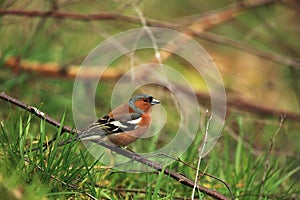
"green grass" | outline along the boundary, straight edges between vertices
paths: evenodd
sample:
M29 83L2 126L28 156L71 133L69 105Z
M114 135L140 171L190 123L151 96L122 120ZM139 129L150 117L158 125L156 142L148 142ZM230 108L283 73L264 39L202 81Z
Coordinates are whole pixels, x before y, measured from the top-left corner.
M10 114L1 122L0 143L1 160L0 169L0 196L18 200L18 195L23 199L63 199L71 197L82 199L87 199L89 194L97 198L120 199L173 199L177 197L190 197L192 190L160 172L138 173L126 173L107 168L92 157L86 149L79 143L73 142L59 148L58 141L69 139L69 135L65 133L60 136L61 128L52 129L58 137L56 142L43 151L43 143L48 140L48 130L45 121L34 119L35 117L25 111L18 111L12 107ZM225 133L222 139L209 156L203 159L201 170L220 178L227 182L237 199L258 199L262 185L262 179L268 157L270 166L267 170L262 199L290 199L299 194L298 185L295 174L299 173L300 168L296 162L290 162L283 166L274 155L267 157L268 151L260 156L255 156L247 149L242 146L245 132L243 117L237 117L236 121L240 130L240 138L237 143L233 145L230 136ZM197 137L194 143L180 159L196 167L198 145L201 137ZM199 183L210 188L214 188L218 191L229 196L229 192L222 183L207 176L202 176ZM185 174L192 179L196 171L177 161L167 167ZM39 147L39 151L25 152L34 147ZM61 124L65 123L64 113L61 118ZM196 193L197 197L206 195Z

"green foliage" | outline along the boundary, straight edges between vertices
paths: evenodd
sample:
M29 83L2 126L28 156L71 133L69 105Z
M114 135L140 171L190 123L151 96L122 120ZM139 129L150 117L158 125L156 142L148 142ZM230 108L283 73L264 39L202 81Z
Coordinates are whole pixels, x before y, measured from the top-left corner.
M72 137L61 133L61 127L56 129L57 140L45 150L43 146L44 142L49 140L45 120L35 121L33 116L25 112L17 113L12 108L10 116L2 122L0 137L1 151L0 195L8 198L17 199L19 194L24 199L32 197L37 199L46 198L52 199L57 198L66 198L72 196L80 198L87 198L87 193L98 198L125 199L129 197L134 199L144 197L148 199L172 199L179 196L190 196L192 190L185 187L162 173L148 173L134 174L119 172L109 169L101 170L101 163L94 159L85 148L80 147L79 143L73 142L59 148L58 143ZM264 183L263 198L273 198L288 199L300 191L296 191L297 182L294 176L299 173L300 167L293 161L283 167L276 156L267 157L268 150L261 156L255 156L243 146L245 127L243 117L237 117L236 121L239 128L239 138L235 148L230 144L230 138L226 133L223 137L222 141L224 149L220 148L220 144L214 149L208 158L204 158L201 170L220 178L226 181L237 199L258 199L262 185ZM199 144L202 138L200 133L193 144L181 159L192 165L196 165ZM199 182L208 188L216 188L218 191L230 195L224 184L210 177L202 176ZM195 171L177 161L167 167L183 173L190 177L194 177ZM267 169L265 182L262 184L262 176ZM61 123L65 124L65 115L62 115ZM117 190L122 188L129 192L123 193ZM35 147L39 147L39 151L29 151ZM150 145L147 150L152 151L155 147ZM264 167L269 161L269 169ZM228 154L235 152L233 157ZM130 188L136 193L131 193Z

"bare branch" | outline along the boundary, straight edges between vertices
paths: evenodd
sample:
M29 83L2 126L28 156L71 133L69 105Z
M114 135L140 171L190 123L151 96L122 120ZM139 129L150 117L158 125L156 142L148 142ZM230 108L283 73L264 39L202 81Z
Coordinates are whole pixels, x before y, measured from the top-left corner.
M78 73L80 66L70 65L64 66L54 63L43 63L24 60L22 60L19 58L13 57L12 57L5 59L4 66L12 68L16 71L20 70L31 71L39 72L40 73L45 74L48 76L53 76L71 78L78 76L81 78L99 78L99 76L97 72L97 69L93 70L93 68L90 68L83 73L79 74ZM105 80L110 79L116 79L120 78L123 75L124 71L123 73L120 69L108 68L103 72L102 76L101 74L101 79Z
M287 56L282 55L274 53L263 51L260 50L254 47L252 47L244 43L234 40L230 38L206 32L200 32L190 31L191 34L215 43L224 45L236 48L244 51L254 55L265 59L274 61L275 62L293 67L297 69L300 69L300 62L298 57L294 59Z
M225 8L206 15L202 17L197 20L200 24L200 28L187 27L177 24L162 22L158 20L151 19L147 19L147 23L149 26L153 26L173 29L178 31L182 31L189 35L194 36L216 43L236 48L252 54L262 58L272 60L280 64L288 65L297 69L300 69L300 62L298 58L294 59L287 56L285 56L260 50L235 40L211 33L203 32L204 29L207 29L226 20L230 19L234 17L242 12L259 7L276 3L280 3L280 0L248 0L233 4ZM46 11L32 10L0 10L0 16L10 15L30 17L50 17L58 19L83 21L104 20L116 20L129 22L133 23L140 24L140 18L126 15L121 15L117 13L109 13L87 14L80 14L76 13L64 12L53 10ZM222 20L218 19L220 17L225 17Z
M281 2L277 0L247 0L245 1L237 1L232 4L222 8L204 13L202 13L197 15L186 17L183 19L183 23L179 23L187 26L195 31L200 31L207 30L215 26L231 19L251 9L252 9L277 3Z
M61 126L60 122L50 117L35 107L28 105L8 95L7 95L3 92L1 92L0 95L0 99L4 100L17 106L31 113L44 120L48 123L58 128ZM62 128L62 132L68 132L72 134L74 133L74 132L71 127L65 126L63 127Z

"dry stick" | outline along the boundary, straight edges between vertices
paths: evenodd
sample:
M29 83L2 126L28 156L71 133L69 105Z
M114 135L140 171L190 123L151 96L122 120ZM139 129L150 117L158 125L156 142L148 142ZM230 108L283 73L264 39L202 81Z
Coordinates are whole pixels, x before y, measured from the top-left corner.
M276 131L273 136L270 140L270 144L269 151L268 150L267 155L265 163L265 167L264 174L263 174L261 186L260 191L259 200L264 198L265 199L268 197L263 195L264 189L266 178L270 165L270 156L271 156L275 141L276 138L280 131L281 130L286 118L286 116L282 114L281 116L279 125Z
M208 131L209 127L212 117L213 116L210 116L207 122L205 133L204 140L202 146L199 150L199 154L197 168L195 177L195 181L194 186L192 192L192 197L191 195L192 200L194 200L195 191L196 189L196 185L198 181L198 176L200 175L198 175L200 170L200 166L202 158L202 154L203 154L207 143L208 135L209 134Z
M0 98L17 106L23 108L23 109L28 111L33 114L49 123L50 124L58 128L60 128L61 125L60 122L50 117L35 107L28 105L6 94L4 93L6 92L1 92L0 94ZM72 130L72 128L67 126L63 126L62 128L62 132L68 132L72 134L76 133Z
M161 172L162 170L165 175L166 175L178 181L182 184L192 188L194 187L194 182L190 179L186 177L186 176L179 173L163 167L163 166L159 164L149 160L138 154L128 151L125 150L119 147L109 145L99 140L98 144L103 146L123 156L151 167L156 170ZM56 127L60 127L61 126L60 122L57 121L51 118L44 113L40 111L36 108L32 106L30 106L2 92L1 94L0 92L0 98L17 106L22 108L44 120L52 125ZM228 200L228 198L222 194L216 191L207 188L197 184L197 189L202 192L216 199L221 200ZM61 131L68 132L73 134L77 133L71 129L71 128L67 126L63 126Z
M288 112L283 110L278 110L271 108L265 107L251 103L245 100L240 98L235 98L237 99L227 100L227 106L230 107L234 107L239 110L245 111L251 113L252 113L265 117L279 116L283 114L285 115L287 119L298 122L300 122L300 114L292 112Z
M68 78L73 78L77 76L78 78L82 78L86 79L91 78L99 78L99 76L97 72L97 68L88 68L90 69L85 71L84 76L82 74L78 74L78 69L79 71L80 66L76 65L62 65L48 62L44 63L33 61L25 60L18 57L8 57L4 62L4 66L7 67L12 68L13 70L18 72L18 70L35 71L43 74L47 74L47 76L52 76ZM105 70L101 76L101 79L108 80L114 79L118 79L126 72L123 70L111 68L109 68Z

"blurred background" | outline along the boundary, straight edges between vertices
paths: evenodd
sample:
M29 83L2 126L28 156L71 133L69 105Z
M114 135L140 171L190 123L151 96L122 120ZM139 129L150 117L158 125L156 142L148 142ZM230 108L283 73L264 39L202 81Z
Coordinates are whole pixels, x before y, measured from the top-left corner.
M0 90L29 104L38 107L47 114L59 120L65 112L67 125L73 126L72 113L72 89L77 70L89 52L104 40L118 33L145 25L172 29L187 34L203 46L215 62L222 76L225 85L227 97L227 116L224 134L216 148L216 152L225 152L233 162L237 145L242 138L242 146L256 156L263 155L269 151L271 139L280 127L271 154L279 162L278 169L298 169L289 176L290 182L282 183L281 189L285 191L292 185L300 186L296 183L299 178L300 114L300 27L299 18L300 2L296 0L254 0L238 1L222 0L216 1L182 0L131 0L127 1L113 0L2 0L0 4ZM96 104L99 116L105 114L110 108L111 91L121 75L130 69L130 60L125 56L115 61L106 70L96 96ZM188 63L177 57L163 57L162 63L171 66L185 76L197 92L203 115L201 125L205 124L205 110L209 108L209 94L205 83L200 76L195 76L194 70ZM171 111L175 104L171 99L172 94L164 88L146 86L140 90L150 92L167 105L165 109ZM0 120L3 124L15 110L3 100L0 104ZM173 117L168 115L168 122L162 130L168 134L177 129L179 114L175 113ZM135 52L135 56L151 61L155 60L153 50ZM161 145L168 142L172 135L157 137L155 142ZM145 150L141 142L137 142L135 149ZM280 124L280 115L286 116L284 123ZM237 187L238 183L228 180ZM296 198L294 194L287 197ZM33 136L39 133L32 131ZM218 169L214 166L212 172ZM226 139L228 146L224 144Z

